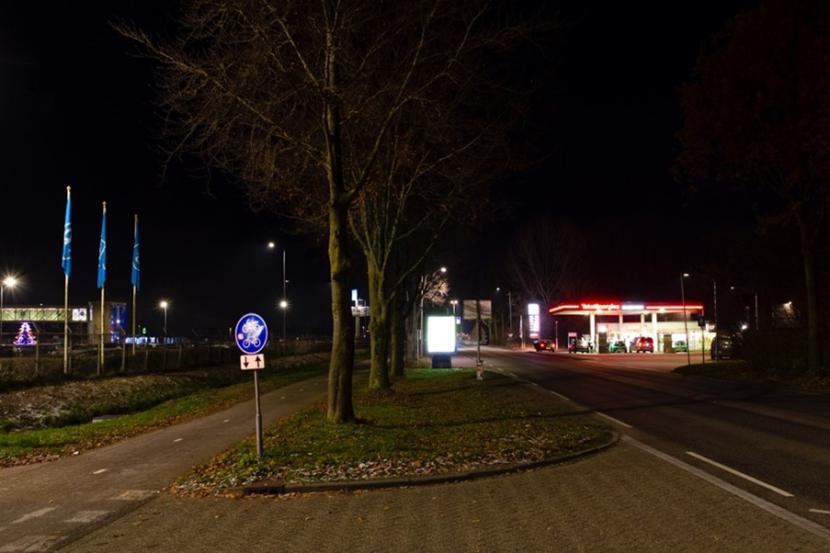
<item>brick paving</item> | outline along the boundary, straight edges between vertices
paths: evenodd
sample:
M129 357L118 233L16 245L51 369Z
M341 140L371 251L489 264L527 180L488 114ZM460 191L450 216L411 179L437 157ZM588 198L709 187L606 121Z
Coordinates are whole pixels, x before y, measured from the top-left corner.
M623 443L604 453L575 462L507 476L439 486L345 494L323 494L289 498L203 499L174 497L164 494L125 516L70 545L64 551L75 552L261 552L386 552L393 551L434 552L615 552L807 552L830 551L830 544L638 449Z

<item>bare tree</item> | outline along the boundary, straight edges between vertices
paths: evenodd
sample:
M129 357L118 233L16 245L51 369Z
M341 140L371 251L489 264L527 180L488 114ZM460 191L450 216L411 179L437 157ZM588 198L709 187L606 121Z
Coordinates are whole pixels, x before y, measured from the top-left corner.
M585 242L581 234L569 224L556 221L549 217L541 217L530 222L519 230L511 245L509 268L513 279L518 285L526 297L540 300L547 306L558 300L578 294L583 288L583 280L587 273L584 254Z
M817 370L822 367L816 254L830 200L830 101L830 4L820 0L797 2L766 0L758 8L741 14L728 23L699 58L694 77L683 87L681 97L685 122L679 136L683 149L677 160L678 174L698 188L709 188L718 194L725 186L736 187L763 207L761 214L764 226L790 225L797 230L805 287L810 368Z
M159 62L157 85L161 104L172 132L172 153L194 151L213 166L241 179L253 207L284 211L327 228L332 300L333 334L328 386L328 419L335 422L352 420L353 324L349 294L353 256L350 248L348 214L378 174L378 164L383 152L389 152L390 130L405 124L404 115L415 110L442 109L442 103L455 97L446 91L467 84L460 64L483 12L484 2L413 1L403 3L371 0L304 2L259 0L186 0L176 36L168 40L155 39L129 25L116 26L122 34L140 44L144 53Z

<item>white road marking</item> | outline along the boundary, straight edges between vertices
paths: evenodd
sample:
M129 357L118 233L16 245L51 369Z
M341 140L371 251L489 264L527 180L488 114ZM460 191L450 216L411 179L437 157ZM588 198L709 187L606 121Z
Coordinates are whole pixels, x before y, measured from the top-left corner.
M0 548L0 553L31 552L41 552L48 551L54 545L65 539L65 537L56 534L50 535L30 535L22 537L1 547Z
M99 469L93 472L92 474L96 474L95 475L104 473L105 472L109 469L106 468L102 468L104 469Z
M184 439L182 438L176 438L178 439L174 439L173 442L176 443L180 442Z
M154 496L158 494L158 492L153 490L126 490L119 495L109 498L113 500L130 501L137 501L146 499Z
M830 515L830 510L814 509L810 508L809 511L814 513L821 514L825 514Z
M81 523L83 524L95 522L107 516L110 512L106 510L86 510L82 511L78 511L72 518L63 520L63 522L70 523Z
M230 419L224 419L223 422L226 423L230 422Z
M616 424L624 427L630 429L633 427L626 423L608 415L599 411L594 411L597 415L606 419Z
M732 468L717 462L713 460L693 452L687 450L686 454L695 458L708 463L719 468L746 480L770 490L785 497L794 497L794 495L786 491L764 482Z
M32 519L40 517L58 508L56 507L47 507L29 513L24 515L13 521L11 524L19 524L27 521Z
M653 448L629 436L623 436L622 440L689 473L694 475L726 491L747 501L769 513L830 542L830 530L823 526L783 508L722 480L681 460Z

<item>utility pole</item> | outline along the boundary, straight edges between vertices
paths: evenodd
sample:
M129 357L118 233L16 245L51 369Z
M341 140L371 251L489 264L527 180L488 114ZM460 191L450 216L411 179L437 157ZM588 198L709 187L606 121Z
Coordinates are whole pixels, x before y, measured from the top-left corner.
M685 296L684 279L690 275L687 273L681 273L680 279L681 291L682 304L683 310L684 328L686 344L687 361L687 365L691 365L690 346L689 342L688 327L688 320L686 306Z

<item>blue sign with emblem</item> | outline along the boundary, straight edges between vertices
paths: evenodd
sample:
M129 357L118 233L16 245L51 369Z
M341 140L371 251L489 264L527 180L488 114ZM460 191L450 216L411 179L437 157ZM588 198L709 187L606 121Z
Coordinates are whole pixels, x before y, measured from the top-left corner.
M262 351L266 344L268 337L268 330L267 325L264 320L260 315L253 313L248 313L240 318L235 327L234 332L235 341L239 349L244 353L250 355L256 354Z

